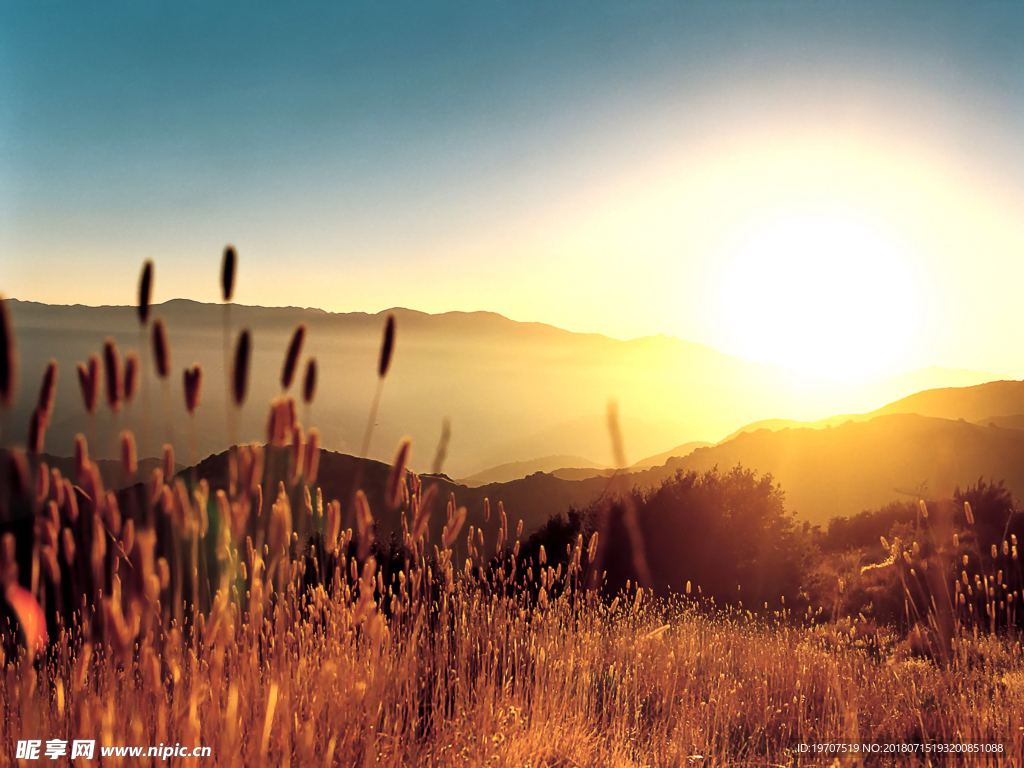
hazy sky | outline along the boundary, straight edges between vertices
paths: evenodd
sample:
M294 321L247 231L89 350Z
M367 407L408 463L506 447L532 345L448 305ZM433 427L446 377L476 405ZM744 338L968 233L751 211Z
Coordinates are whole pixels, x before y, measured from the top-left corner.
M240 249L239 302L372 311L400 305L431 311L489 309L514 317L625 338L663 332L735 352L843 375L835 354L814 357L834 337L849 345L853 369L885 372L935 363L1024 375L1024 345L1019 298L1024 279L1024 3L792 2L369 3L49 2L0 3L0 292L20 298L62 303L131 303L142 259L156 261L156 301L179 296L216 301L220 250L230 241Z

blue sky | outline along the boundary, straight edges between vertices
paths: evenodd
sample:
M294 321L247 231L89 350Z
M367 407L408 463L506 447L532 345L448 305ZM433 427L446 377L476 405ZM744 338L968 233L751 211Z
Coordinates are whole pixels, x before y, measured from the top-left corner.
M40 1L0 5L0 291L21 298L59 302L128 303L143 258L157 261L156 298L215 299L219 250L230 241L241 255L239 301L375 311L398 304L429 310L492 309L515 317L626 337L660 331L728 347L725 331L707 316L701 296L712 291L726 235L692 235L692 225L713 216L664 200L690 194L688 168L711 174L749 150L761 161L811 137L850 157L907 157L907 146L921 152L920 166L941 171L927 186L968 187L1012 219L1024 191L1024 7L1019 3L705 2L551 3L61 3ZM935 274L935 291L966 286L955 253L936 253L907 225L910 261ZM1008 252L975 269L979 298L1008 260ZM846 165L823 195L870 212L871 203L844 198ZM1017 233L993 224L993 249L1012 249ZM602 236L589 234L624 211L635 211ZM921 341L917 348L931 359L947 348ZM792 199L805 202L826 188L810 185ZM738 209L734 233L757 215ZM966 349L948 360L975 365Z

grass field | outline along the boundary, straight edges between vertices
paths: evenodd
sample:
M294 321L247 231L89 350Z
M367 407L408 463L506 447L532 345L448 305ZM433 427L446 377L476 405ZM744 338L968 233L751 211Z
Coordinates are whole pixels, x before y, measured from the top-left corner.
M9 616L0 684L0 766L17 765L18 741L96 739L95 764L152 764L352 766L616 766L925 764L1019 765L1024 745L1024 660L1018 635L978 631L978 623L959 623L942 654L920 634L902 637L852 616L714 610L696 592L661 601L634 587L613 598L594 589L596 557L613 542L579 536L563 564L518 559L518 535L502 517L499 541L485 542L452 497L444 513L428 482L406 471L407 445L399 449L385 496L403 516L403 536L385 563L374 543L374 513L361 492L351 499L323 500L317 492L318 439L296 422L296 400L283 396L271 404L266 446L241 446L231 454L231 481L224 492L159 469L119 495L105 490L84 438L76 446L76 478L64 478L37 459L53 404L44 381L28 451L11 451L4 489L6 518L22 523L22 534L4 534L0 566ZM87 409L95 409L102 391L112 409L135 395L116 350L107 346L102 364L83 365L79 380ZM207 757L101 757L102 746L211 748ZM245 401L248 339L234 348L234 407ZM200 396L202 373L190 368L183 377L191 430ZM369 418L368 441L395 340L390 322L381 353L378 394ZM281 374L285 391L296 375L303 340L297 332ZM136 473L134 436L121 437L126 477ZM5 357L15 362L13 332L5 319ZM990 750L968 755L920 751L942 747ZM156 324L154 353L160 378L162 331ZM845 746L848 752L817 753L828 744ZM439 536L429 532L441 514L445 520Z

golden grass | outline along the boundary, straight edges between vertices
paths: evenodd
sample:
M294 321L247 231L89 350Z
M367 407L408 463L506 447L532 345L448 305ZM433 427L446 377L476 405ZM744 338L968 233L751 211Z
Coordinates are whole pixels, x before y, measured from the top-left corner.
M684 605L611 608L574 594L531 606L520 596L487 596L472 577L453 576L437 597L436 616L430 615L422 572L386 585L397 596L387 617L363 597L376 587L371 566L358 581L346 578L338 600L317 587L305 605L294 596L266 611L258 625L242 617L235 604L217 604L194 648L173 628L158 651L144 642L134 655L88 646L74 653L62 646L36 669L24 661L8 666L3 689L6 735L62 737L94 732L107 744L179 743L213 745L215 765L325 765L372 765L582 765L670 766L700 764L819 764L819 760L795 752L802 742L904 743L917 740L999 742L1019 756L1024 724L1024 678L1019 647L988 637L961 646L948 669L902 653L876 658L840 629L772 626L739 617L709 618ZM970 759L971 764L1008 764L1006 752L1001 759Z
M712 610L694 591L666 603L639 589L605 602L592 587L607 535L580 536L563 564L541 547L537 561L518 562L522 521L511 539L504 505L495 550L471 525L461 547L466 511L451 495L440 541L428 540L437 487L406 470L410 443L400 444L386 491L387 503L401 511L403 538L389 560L378 565L373 514L362 488L353 495L354 528L343 529L343 502L324 500L316 486L320 433L303 434L291 397L271 403L267 445L232 448L227 488L216 490L174 474L173 451L142 485L116 496L104 489L84 436L75 441L77 487L35 458L14 451L5 504L32 510L30 541L0 541L0 582L20 626L20 645L0 657L0 768L13 764L17 739L97 739L100 745L210 745L213 757L183 762L219 766L596 766L817 765L831 762L799 748L810 744L999 743L1006 751L931 761L935 764L1019 765L1024 745L1024 661L1019 640L958 623L949 650L935 661L917 645L851 616L820 624L817 613L798 621L785 608L771 615ZM235 409L246 399L250 340L247 331L239 337L231 398ZM100 386L96 356L78 370L86 409L93 413ZM372 413L394 352L395 320L387 317ZM166 380L171 358L162 321L156 319L152 334L157 374ZM928 764L924 757L876 755L841 759L840 764ZM125 475L137 472L135 438L127 431L120 438ZM287 389L298 365L303 329L290 346L281 383ZM183 379L190 414L199 404L200 375L190 368ZM225 251L224 299L230 301L236 255ZM68 624L47 638L43 611L62 613ZM31 574L19 573L15 546L31 549ZM450 433L446 423L434 469L439 472ZM119 369L115 347L106 354L108 369ZM148 263L144 273L146 311L152 274Z

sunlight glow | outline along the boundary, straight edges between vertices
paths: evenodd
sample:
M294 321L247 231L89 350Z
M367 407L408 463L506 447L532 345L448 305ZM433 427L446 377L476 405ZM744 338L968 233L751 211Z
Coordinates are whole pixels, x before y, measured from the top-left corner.
M857 221L837 215L781 219L752 233L728 273L724 283L720 306L738 353L751 359L773 361L807 373L848 381L865 380L899 367L900 357L908 351L916 335L918 298L905 254Z

